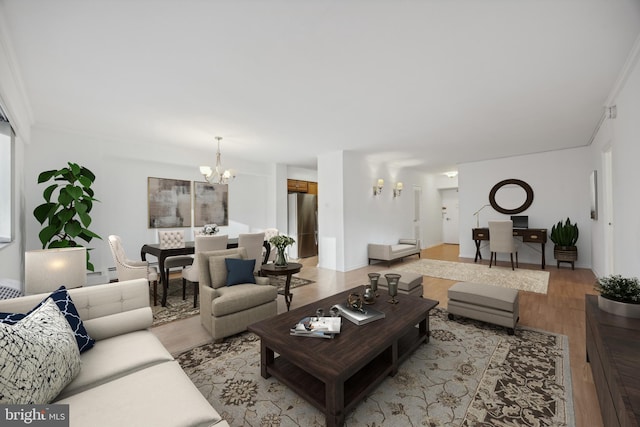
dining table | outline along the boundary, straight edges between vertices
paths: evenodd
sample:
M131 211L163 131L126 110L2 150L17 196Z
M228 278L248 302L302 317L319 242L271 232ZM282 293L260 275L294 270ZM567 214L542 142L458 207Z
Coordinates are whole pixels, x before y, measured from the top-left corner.
M158 268L163 291L162 300L162 307L166 306L168 290L168 276L164 266L166 258L174 256L187 255L191 255L195 253L195 241L186 241L181 247L165 247L159 243L148 243L143 245L141 249L141 260L146 261L146 255L151 255L156 257L158 261ZM262 264L265 264L268 259L270 254L271 246L269 242L266 239L262 244L266 251ZM238 247L238 238L229 238L227 244L228 249Z

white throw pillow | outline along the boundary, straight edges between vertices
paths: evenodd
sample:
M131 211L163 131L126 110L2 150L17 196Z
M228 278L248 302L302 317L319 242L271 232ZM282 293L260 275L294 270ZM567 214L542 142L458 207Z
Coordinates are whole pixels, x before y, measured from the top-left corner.
M81 364L79 351L74 334L64 316L50 297L37 309L14 325L0 324L0 404L43 404L50 403L68 383L72 381L80 371Z

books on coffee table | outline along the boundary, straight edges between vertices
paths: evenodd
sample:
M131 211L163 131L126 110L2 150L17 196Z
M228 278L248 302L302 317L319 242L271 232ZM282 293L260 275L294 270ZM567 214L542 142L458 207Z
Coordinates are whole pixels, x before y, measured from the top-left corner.
M381 311L375 309L371 307L365 307L361 310L355 310L349 307L347 303L341 303L332 306L338 309L341 315L350 321L357 325L362 325L381 319L385 317L385 313Z
M299 336L303 336L323 338L334 338L335 334L340 333L341 325L341 317L305 317L290 329L290 335Z

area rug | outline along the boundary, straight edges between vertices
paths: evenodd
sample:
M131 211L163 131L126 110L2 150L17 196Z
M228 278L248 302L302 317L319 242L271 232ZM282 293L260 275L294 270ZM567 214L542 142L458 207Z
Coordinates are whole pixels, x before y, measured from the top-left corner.
M395 376L387 378L346 416L345 426L466 426L575 426L574 418L568 340L567 336L520 328L510 337L503 328L467 319L448 321L446 311L436 308L430 313L431 337L429 343L421 346L403 363ZM231 426L325 426L324 414L273 378L265 379L260 376L259 337L247 332L230 338L219 344L207 344L179 355L177 359L190 378L212 405Z
M161 307L162 289L160 285L158 287L158 306L152 306L154 320L152 326L158 326L170 322L190 317L199 313L199 304L194 309L193 305L194 295L193 297L194 288L193 284L187 283L185 300L182 299L182 278L174 278L169 280L169 290L166 307ZM292 289L314 283L314 281L292 276L290 287ZM285 280L285 276L270 277L271 285L278 287L279 291L284 290ZM153 295L151 290L150 296L153 304Z
M546 294L549 280L549 272L523 269L515 269L500 267L478 264L444 261L428 259L421 259L416 261L392 267L394 270L412 272L426 276L459 281L464 281L488 284L509 288L538 293Z

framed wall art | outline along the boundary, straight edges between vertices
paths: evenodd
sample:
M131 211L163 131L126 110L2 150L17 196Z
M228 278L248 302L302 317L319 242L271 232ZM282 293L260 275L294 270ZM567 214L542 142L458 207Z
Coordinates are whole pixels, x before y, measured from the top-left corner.
M191 227L191 181L148 177L148 228L162 228Z
M214 223L220 226L227 226L229 223L228 208L228 184L211 184L204 182L196 182L194 184L194 226L198 227Z

